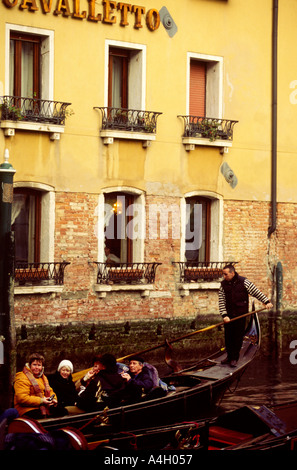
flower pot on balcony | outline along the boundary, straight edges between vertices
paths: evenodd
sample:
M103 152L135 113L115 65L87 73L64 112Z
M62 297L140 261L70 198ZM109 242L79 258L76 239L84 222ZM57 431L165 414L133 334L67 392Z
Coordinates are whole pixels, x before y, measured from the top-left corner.
M190 281L205 280L209 281L210 280L218 279L222 276L223 272L223 270L218 268L200 267L189 267L184 269L184 277L185 281Z
M42 268L28 268L24 269L16 269L15 274L15 281L17 281L21 283L30 282L35 282L49 279L49 274L48 269Z
M125 281L123 282L137 281L142 279L143 275L143 270L141 269L136 269L128 267L127 268L115 267L114 267L109 269L108 276L108 280L114 282Z

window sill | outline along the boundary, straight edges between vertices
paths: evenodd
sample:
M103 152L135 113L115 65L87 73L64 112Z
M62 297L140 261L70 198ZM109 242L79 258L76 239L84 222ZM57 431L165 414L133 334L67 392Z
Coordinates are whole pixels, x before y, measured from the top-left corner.
M178 286L180 292L180 296L184 297L189 295L190 291L195 290L219 290L220 286L220 281L212 281L208 282L202 282L184 283L180 283Z
M223 140L217 139L213 141L210 141L210 140L206 138L192 137L182 137L182 143L184 144L187 151L191 151L195 149L196 146L200 146L219 147L220 149L220 153L228 153L229 148L232 147L232 141L228 140Z
M146 133L126 131L114 130L100 130L100 137L102 138L105 145L109 145L114 143L114 139L131 140L143 141L143 147L145 148L150 146L152 141L156 141L156 134L152 133Z
M64 286L62 285L50 285L44 286L38 285L40 286L19 286L14 288L14 294L17 295L23 295L40 294L55 293L59 293L63 291Z
M6 137L11 137L15 135L15 130L21 130L37 132L46 132L50 134L50 140L59 140L61 135L64 131L65 126L55 124L45 123L39 123L16 121L12 121L6 120L0 122L0 126L3 130Z
M124 292L139 291L142 298L143 297L147 297L150 295L150 291L154 291L154 286L151 284L140 284L130 285L132 284L120 285L116 284L112 285L100 285L96 284L94 288L95 292L97 293L99 298L105 298L107 294L107 293L114 292Z

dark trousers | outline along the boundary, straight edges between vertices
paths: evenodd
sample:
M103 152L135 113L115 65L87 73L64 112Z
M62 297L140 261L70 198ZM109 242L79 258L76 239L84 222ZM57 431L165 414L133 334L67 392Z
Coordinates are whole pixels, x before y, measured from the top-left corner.
M224 324L225 336L225 345L227 353L227 356L230 361L239 359L240 349L241 349L244 335L246 322L246 318L243 318Z

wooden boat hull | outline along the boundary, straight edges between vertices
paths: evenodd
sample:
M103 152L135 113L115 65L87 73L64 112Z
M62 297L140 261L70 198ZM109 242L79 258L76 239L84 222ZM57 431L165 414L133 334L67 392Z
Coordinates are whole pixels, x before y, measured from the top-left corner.
M268 451L277 450L297 450L297 401L294 401L285 403L275 406L271 409L274 412L275 420L271 423L272 425L269 433L258 436L240 444L235 445L229 449L232 450L270 450ZM282 426L278 427L276 423L282 423Z
M221 400L226 390L235 382L239 380L249 363L253 360L260 346L260 329L257 315L253 314L248 325L239 360L236 367L232 368L228 365L222 365L221 360L226 357L225 351L219 351L215 354L191 367L162 378L169 385L174 385L176 391L168 392L166 396L153 397L153 395L143 401L111 409L107 411L86 413L59 418L42 420L43 427L49 431L66 426L71 426L81 430L91 439L106 435L112 432L132 431L139 429L171 424L178 422L213 416L216 406ZM106 421L109 423L102 426L102 421Z
M89 449L94 447L103 449L107 446L121 450L165 450L181 449L209 451L214 450L297 450L297 401L289 403L285 403L274 408L268 408L264 405L260 406L245 406L211 419L177 423L170 425L148 429L139 429L132 434L126 433L113 433L104 440L89 443Z

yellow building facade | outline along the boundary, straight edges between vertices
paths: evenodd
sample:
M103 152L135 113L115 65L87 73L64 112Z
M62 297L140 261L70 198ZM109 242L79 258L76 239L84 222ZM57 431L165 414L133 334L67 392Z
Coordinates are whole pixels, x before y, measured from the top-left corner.
M218 295L222 266L227 262L235 263L239 272L253 281L275 303L277 299L276 268L278 261L282 264L284 279L283 308L296 308L294 250L297 223L295 178L297 147L295 133L297 110L297 65L292 58L291 45L296 43L297 4L293 1L195 0L143 0L140 5L109 0L1 0L0 85L1 106L0 153L7 152L15 170L12 221L16 236L15 315L17 326L43 324L131 322L137 320L194 319L201 314L218 313ZM114 260L108 263L106 245L114 252Z

